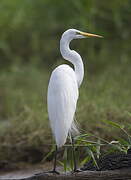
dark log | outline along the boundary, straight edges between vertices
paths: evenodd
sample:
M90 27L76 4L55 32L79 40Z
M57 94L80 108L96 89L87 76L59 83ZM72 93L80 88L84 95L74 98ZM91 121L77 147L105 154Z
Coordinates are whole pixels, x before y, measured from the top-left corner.
M64 173L59 175L55 175L47 173L42 173L37 175L33 175L29 177L25 178L17 179L18 180L131 180L131 168L129 168L127 169L115 170L111 171L113 170L107 171L87 171L71 174L73 173L66 173L66 174ZM11 178L7 180L12 180ZM14 177L13 180L15 180Z
M100 158L95 157L96 161L98 166L95 165L93 160L92 159L86 163L85 163L83 167L81 167L81 170L85 171L90 170L94 171L97 170L99 171L112 170L127 168L131 168L131 148L129 149L128 149L127 153L121 152L121 153L119 152L107 154L103 156L98 157Z

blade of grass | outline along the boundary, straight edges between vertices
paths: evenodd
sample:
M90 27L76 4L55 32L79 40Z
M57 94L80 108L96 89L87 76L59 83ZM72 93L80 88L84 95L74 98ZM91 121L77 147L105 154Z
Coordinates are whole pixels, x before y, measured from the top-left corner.
M65 147L64 153L63 156L63 160L64 158L63 163L64 170L66 173L67 169L67 147Z
M49 153L47 153L47 154L42 160L41 162L45 162L45 160L55 151L55 147L54 145Z
M94 163L99 170L99 167L96 160L94 155L92 151L87 147L88 154L91 156L94 162Z

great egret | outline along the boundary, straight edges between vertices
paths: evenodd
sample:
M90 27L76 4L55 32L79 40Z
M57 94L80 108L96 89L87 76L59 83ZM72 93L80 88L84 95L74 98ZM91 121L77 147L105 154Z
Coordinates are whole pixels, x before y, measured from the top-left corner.
M72 39L78 39L88 37L103 37L98 35L82 32L78 30L74 29L70 29L66 31L65 31L62 36L60 42L60 52L64 59L70 62L74 65L74 69L73 70L70 66L65 64L61 65L54 69L52 73L49 81L48 90L47 102L48 104L48 113L51 127L56 143L56 153L57 155L57 149L65 144L68 134L72 139L73 151L74 149L74 145L73 136L78 130L74 121L74 117L76 109L78 97L79 95L79 90L78 90L83 80L84 74L84 68L81 56L75 51L70 49L69 45ZM55 156L54 165L54 169L50 172L58 173L56 170L56 155ZM77 170L75 158L75 154L74 156L74 171L76 171Z

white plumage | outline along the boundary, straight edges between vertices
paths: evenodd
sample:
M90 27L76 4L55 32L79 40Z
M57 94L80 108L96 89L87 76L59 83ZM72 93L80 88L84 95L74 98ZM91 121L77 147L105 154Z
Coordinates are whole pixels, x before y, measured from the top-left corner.
M71 40L76 39L85 38L85 36L91 36L100 37L102 36L94 35L89 33L85 33L75 29L70 29L66 31L65 31L62 36L60 42L60 51L64 59L69 61L74 65L74 69L67 65L61 65L59 66L52 72L48 88L48 98L47 96L48 110L49 118L51 127L56 141L57 147L60 147L65 144L67 137L69 133L73 134L76 131L78 131L74 122L74 117L79 93L78 90L82 82L84 75L84 69L82 60L80 55L75 51L70 49L69 45L71 41Z
M74 125L72 124L73 122L78 96L78 85L76 79L75 73L72 68L71 68L67 65L61 65L58 67L53 71L51 76L50 81L48 88L48 110L52 110L50 111L49 112L49 117L51 126L56 142L57 146L60 147L65 144L67 136L70 130L73 129L74 131Z

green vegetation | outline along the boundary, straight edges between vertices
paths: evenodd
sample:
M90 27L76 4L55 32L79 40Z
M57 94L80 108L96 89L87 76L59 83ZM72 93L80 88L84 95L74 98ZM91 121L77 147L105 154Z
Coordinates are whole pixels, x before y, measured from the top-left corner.
M0 7L1 11L0 22L0 109L0 160L9 160L16 161L24 160L33 161L26 157L32 155L29 150L27 154L27 148L37 149L44 154L48 152L51 146L44 146L47 144L52 144L52 137L48 121L47 107L46 102L46 96L49 77L52 70L58 65L66 62L62 60L59 51L59 40L62 32L69 28L76 28L85 31L93 32L104 36L104 39L93 39L79 40L72 42L72 47L80 53L83 59L85 66L85 77L81 88L76 117L82 133L90 133L109 141L117 140L123 143L127 141L127 136L118 127L118 129L104 122L111 121L123 125L129 134L131 130L131 101L131 49L131 28L129 28L131 24L131 4L129 0L111 0L108 2L93 0L79 0L75 1L71 0L64 1L54 0L25 0L21 1L15 0L1 0ZM64 156L67 156L65 151Z

